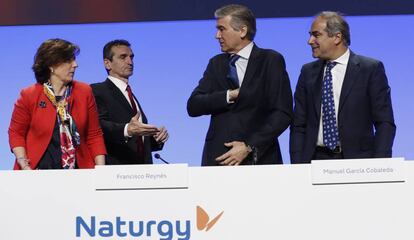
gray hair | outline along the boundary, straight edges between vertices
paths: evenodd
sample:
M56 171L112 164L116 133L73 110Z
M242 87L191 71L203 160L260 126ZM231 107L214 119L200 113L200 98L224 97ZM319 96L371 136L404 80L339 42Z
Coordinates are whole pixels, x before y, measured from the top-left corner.
M247 28L247 32L246 36L249 40L253 41L254 38L256 33L256 20L251 10L245 6L236 4L231 4L222 7L216 10L214 14L216 19L218 19L223 18L227 16L231 16L231 20L230 24L233 29L237 31L238 31L244 26L248 27Z
M328 11L323 11L317 15L317 17L325 19L327 21L325 30L328 34L329 37L331 37L335 34L339 32L341 33L346 46L349 46L351 43L350 34L350 30L349 25L344 18L342 14L338 12Z

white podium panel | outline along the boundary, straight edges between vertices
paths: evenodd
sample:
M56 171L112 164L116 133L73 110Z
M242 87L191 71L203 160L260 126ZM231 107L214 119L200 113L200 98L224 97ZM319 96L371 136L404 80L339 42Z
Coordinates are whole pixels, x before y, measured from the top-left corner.
M108 239L112 240L161 239L230 240L257 240L268 239L299 240L303 239L332 240L366 239L385 240L409 240L414 239L412 224L414 217L414 162L404 162L407 174L405 183L387 183L332 185L311 185L311 165L300 165L220 167L189 167L188 172L188 189L144 189L95 191L95 170L52 171L0 171L0 177L0 239L11 240L41 239L45 240Z

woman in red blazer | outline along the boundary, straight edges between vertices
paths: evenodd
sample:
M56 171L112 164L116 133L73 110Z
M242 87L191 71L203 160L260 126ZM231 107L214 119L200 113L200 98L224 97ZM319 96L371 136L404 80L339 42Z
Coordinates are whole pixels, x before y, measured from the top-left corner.
M19 98L15 104L9 128L9 140L10 146L16 158L14 169L59 169L92 168L97 164L105 164L105 157L106 151L102 133L99 123L97 110L91 88L86 84L72 80L77 66L75 58L79 51L79 47L67 41L59 39L50 39L41 44L35 56L35 60L32 68L38 83L22 90Z

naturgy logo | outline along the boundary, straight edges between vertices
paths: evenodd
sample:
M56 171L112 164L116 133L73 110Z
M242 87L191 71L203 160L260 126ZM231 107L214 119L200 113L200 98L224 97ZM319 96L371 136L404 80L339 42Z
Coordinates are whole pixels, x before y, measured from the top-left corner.
M223 214L225 212L223 211L210 221L209 215L207 213L202 207L198 206L197 207L197 228L200 232L201 231L205 229L205 231L209 231L217 222Z
M94 237L123 237L121 238L130 237L148 237L154 240L156 236L161 240L171 240L175 239L180 240L189 240L191 236L191 224L190 220L158 220L160 221L150 220L145 221L141 220L127 220L118 215L113 219L99 219L95 216L90 216L88 219L81 216L76 216L76 238L82 238L83 236ZM209 216L203 208L197 205L196 214L197 229L200 231L204 230L209 231L217 222L224 212L223 211L210 221Z

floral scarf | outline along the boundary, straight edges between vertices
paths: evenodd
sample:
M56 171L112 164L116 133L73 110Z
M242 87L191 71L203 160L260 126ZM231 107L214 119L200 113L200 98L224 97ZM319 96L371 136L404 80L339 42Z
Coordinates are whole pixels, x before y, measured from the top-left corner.
M59 126L61 151L62 153L61 159L62 169L74 169L76 160L76 149L80 144L80 136L77 129L76 124L70 114L70 105L67 100L71 94L72 90L72 86L68 85L62 98L59 102L57 102L51 83L44 83L43 86L44 93L55 107L57 112L57 118Z

